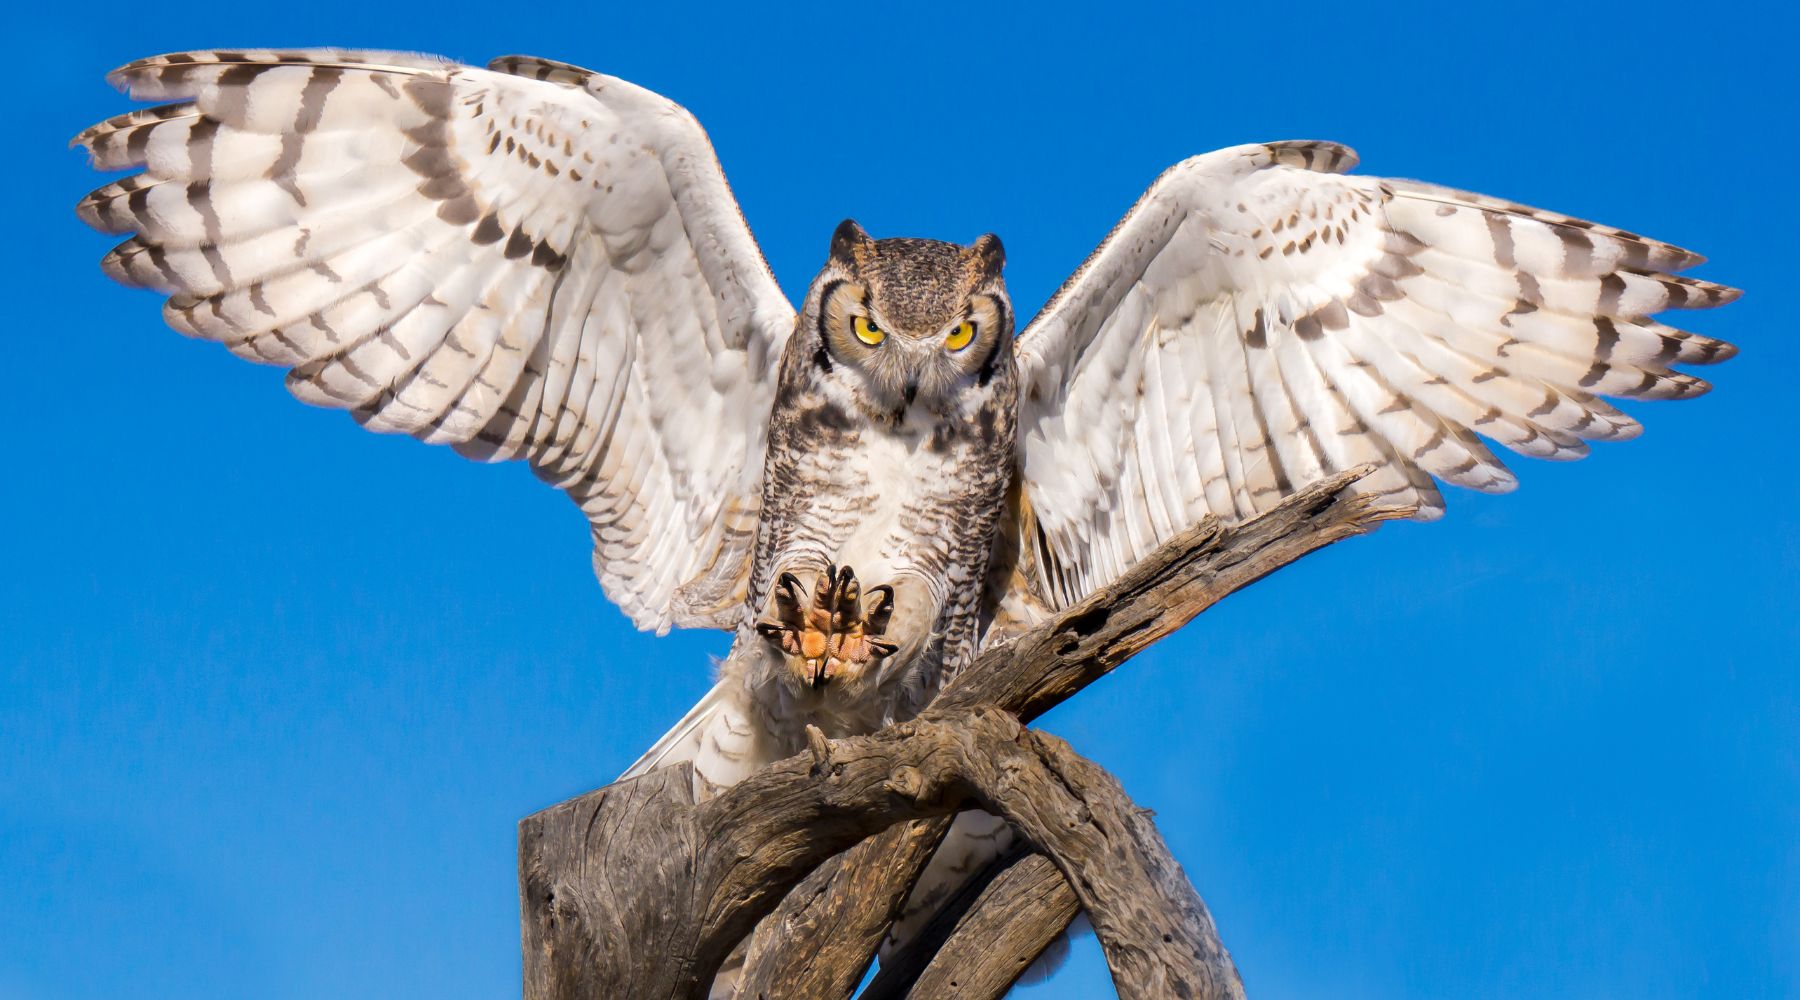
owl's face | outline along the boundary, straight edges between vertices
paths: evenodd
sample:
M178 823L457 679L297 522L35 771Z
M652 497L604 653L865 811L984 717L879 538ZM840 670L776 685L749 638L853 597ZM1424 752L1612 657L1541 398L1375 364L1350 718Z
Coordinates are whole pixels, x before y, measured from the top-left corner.
M834 233L829 258L809 292L801 329L816 339L818 359L832 379L852 381L858 397L876 411L901 414L917 404L944 413L973 386L986 386L999 365L1011 365L1012 311L1001 274L1005 257L998 238L987 234L968 246L921 239L871 239L855 222L846 220Z

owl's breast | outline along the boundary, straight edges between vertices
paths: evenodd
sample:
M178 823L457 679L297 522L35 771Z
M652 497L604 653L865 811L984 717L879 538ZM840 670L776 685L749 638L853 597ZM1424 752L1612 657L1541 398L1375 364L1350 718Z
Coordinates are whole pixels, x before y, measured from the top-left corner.
M961 455L931 449L929 432L895 432L885 428L867 428L851 442L810 455L798 471L812 481L800 509L792 511L797 520L787 555L850 566L871 583L902 572L934 573L942 568L941 552L948 540L940 534L966 473Z
M889 573L911 568L940 540L915 536L917 522L946 501L943 485L957 476L957 471L949 462L901 436L879 433L864 436L864 447L849 461L854 482L852 502L854 514L849 534L840 540L837 562L858 567L863 573Z
M868 724L905 716L923 705L946 670L966 664L974 647L985 571L1015 462L1016 402L1009 379L995 379L992 389L929 405L922 401L898 413L878 408L831 383L810 382L778 397L772 418L757 553L747 611L758 622L783 613L775 583L789 572L811 600L827 567L849 570L865 595L889 588L889 609L875 633L891 650L871 671L838 675L829 684L807 686L776 657L757 671L771 697L818 722L826 731L865 732ZM743 645L769 646L761 633L749 628L739 634Z
M932 591L932 604L941 604L961 565L984 555L1010 473L1013 422L1008 413L997 417L990 406L935 414L920 406L893 420L861 420L841 433L815 435L806 443L789 436L779 456L772 456L766 511L779 521L768 526L776 543L769 554L774 572L818 570L828 564L851 567L866 584L886 582L890 577L910 575ZM797 413L793 425L822 426Z

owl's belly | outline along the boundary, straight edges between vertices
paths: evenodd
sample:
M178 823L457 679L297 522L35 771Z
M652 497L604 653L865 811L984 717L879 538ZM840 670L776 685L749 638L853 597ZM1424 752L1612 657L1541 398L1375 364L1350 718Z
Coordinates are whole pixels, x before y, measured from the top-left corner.
M945 570L959 548L951 523L958 501L957 454L930 448L923 433L917 441L891 433L865 433L853 447L811 455L798 471L817 485L802 504L789 508L787 536L773 558L774 575L792 571L809 594L817 595L827 565L850 570L865 596L879 587L891 588L890 610L876 635L893 650L861 669L853 666L822 684L791 684L768 689L787 714L810 721L834 736L869 731L890 720L895 710L917 711L939 660L948 581L960 575ZM865 613L877 605L867 596L860 603ZM763 616L779 615L778 605L772 603ZM767 646L758 635L751 641Z
M921 442L890 434L868 434L838 468L843 489L832 499L839 515L823 556L837 565L850 567L868 584L884 582L897 575L926 572L940 562L932 555L943 547L944 539L917 535L920 520L933 521L951 499L957 477L948 456L934 453Z

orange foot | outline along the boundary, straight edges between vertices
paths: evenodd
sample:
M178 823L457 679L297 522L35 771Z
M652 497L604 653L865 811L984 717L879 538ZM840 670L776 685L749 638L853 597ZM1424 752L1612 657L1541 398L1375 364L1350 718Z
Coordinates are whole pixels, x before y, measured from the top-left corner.
M898 647L883 638L894 607L893 587L885 585L870 588L865 597L851 569L832 566L818 578L809 600L793 573L781 573L774 595L773 620L759 621L755 628L784 654L789 668L807 687L817 687L842 677L858 675L871 664L895 652Z

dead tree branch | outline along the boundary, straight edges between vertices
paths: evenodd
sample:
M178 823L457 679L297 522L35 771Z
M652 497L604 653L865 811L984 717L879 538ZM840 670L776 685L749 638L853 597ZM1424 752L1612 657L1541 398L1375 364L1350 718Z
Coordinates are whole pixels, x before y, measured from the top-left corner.
M860 1000L935 1000L940 997L961 1000L998 1000L1077 916L1081 908L1073 889L1047 857L1030 850L1015 847L974 879L940 909L923 930L896 953L883 958L879 972L859 996Z
M1226 596L1326 545L1372 530L1381 522L1411 515L1412 509L1376 506L1371 496L1342 492L1370 470L1363 468L1331 476L1296 493L1267 514L1230 528L1211 518L1169 541L1113 583L1011 643L984 651L975 665L958 676L934 703L934 708L986 703L1004 707L1030 722L1154 642L1170 634ZM776 995L797 1000L841 1000L854 992L895 915L887 900L904 897L929 860L929 852L889 853L867 843L846 854L831 872L817 875L808 893L784 900L775 918L795 932L751 951L744 974L745 996ZM809 961L827 942L837 956L860 956L825 967Z
M1171 541L1119 581L1010 644L987 652L921 718L864 738L812 742L811 752L767 768L702 806L694 804L688 767L671 768L598 790L526 818L519 833L526 998L702 996L725 955L802 880L834 855L896 824L978 805L1004 817L1055 864L1093 920L1122 996L1236 996L1241 991L1208 915L1144 814L1132 807L1112 778L1056 740L1024 729L1018 719L1035 717L1231 592L1307 553L1401 513L1337 494L1356 475L1347 473L1303 491L1267 515L1228 530L1209 522ZM821 944L848 929L817 918L836 909L866 923L869 900L877 902L879 929L855 928L861 963L830 957L836 984L853 965L856 973L836 996L848 995L936 836L916 829L882 838L905 848L877 860L865 842L808 892L793 893L764 954L779 960L752 965L752 982L772 983L771 997L831 995L797 990L798 978L755 979L776 970L820 969ZM914 873L899 877L885 862L897 862Z
M890 877L886 868L857 859L887 858L903 871L922 870L950 827L950 816L898 824L822 864L788 895L774 915L759 924L747 950L751 956L792 955L793 960L779 964L763 963L747 968L740 982L740 997L814 996L847 995L862 979L875 951L864 935L831 933L834 927L887 926L900 916L912 885ZM809 959L779 948L782 942L804 939L818 944ZM839 878L848 863L850 875Z
M808 872L844 847L899 822L976 804L1008 819L1025 839L1049 856L1072 885L1116 964L1123 997L1237 997L1242 991L1208 914L1147 817L1104 770L1075 754L1062 740L1026 729L1015 716L990 706L928 714L870 736L834 741L815 738L811 753L780 762L699 807L680 808L682 768L620 784L555 807L528 820L521 838L525 924L528 997L703 996L725 954ZM586 878L568 879L596 859L608 867Z

